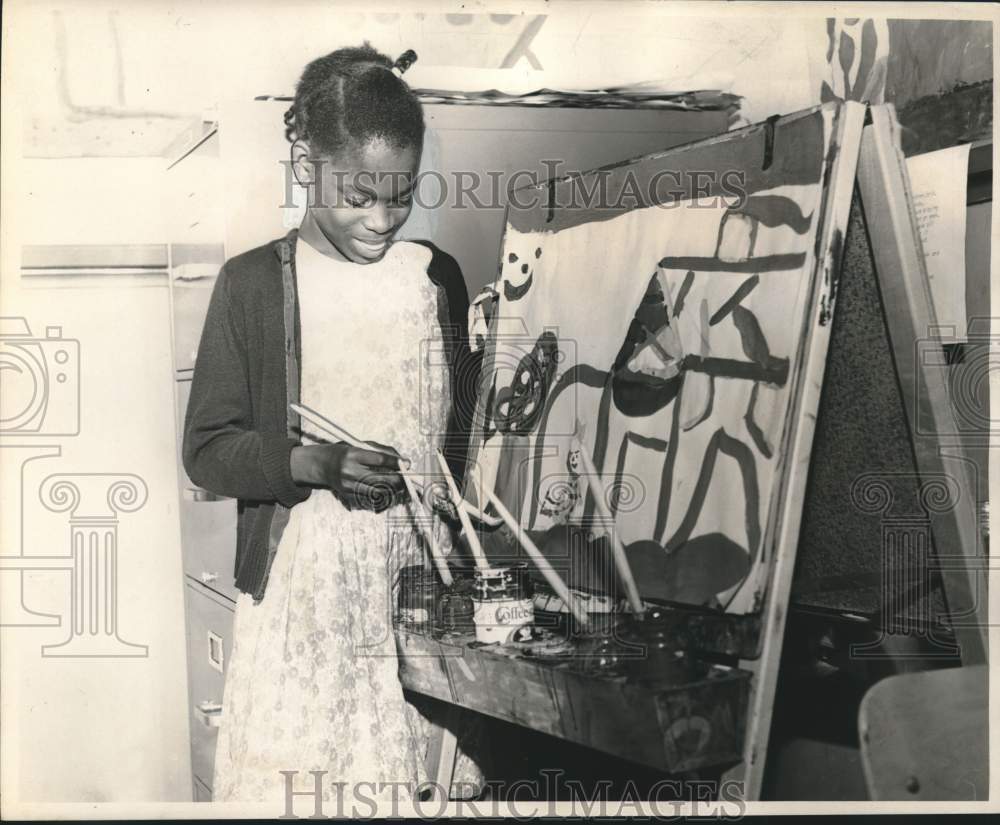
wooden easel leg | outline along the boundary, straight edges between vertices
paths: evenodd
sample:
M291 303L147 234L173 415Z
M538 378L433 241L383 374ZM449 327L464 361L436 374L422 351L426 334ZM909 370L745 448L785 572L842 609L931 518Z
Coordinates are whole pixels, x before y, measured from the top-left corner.
M986 663L988 646L985 586L986 560L982 554L974 508L975 488L966 464L951 457L942 449L958 430L946 375L924 363L916 343L937 338L937 322L911 201L905 160L901 148L900 129L891 103L870 107L872 123L864 129L858 173L858 182L883 302L887 310L886 322L911 433L917 471L926 482L954 486L955 493L945 493L946 504L929 507L934 543L955 635L960 644L963 665Z
M449 706L444 714L443 724L433 726L427 753L427 773L435 785L432 794L432 800L439 801L443 793L445 800L449 797L456 763L457 743L456 731L461 710L454 706Z
M813 437L820 399L821 383L808 381L802 386L797 420L788 448L786 489L795 491L782 505L786 510L776 542L778 548L762 617L760 656L755 660L742 660L740 666L754 674L747 716L742 761L723 775L723 782L742 783L744 801L760 800L787 616ZM846 227L848 223L864 119L864 106L849 102L844 104L837 129L832 139L840 149L833 161L830 187L835 199L822 237L822 249L829 265L835 265L836 233ZM822 372L827 355L830 333L830 326L818 322L812 328L808 342L809 364L803 369L806 376ZM820 316L819 306L812 306L813 318Z

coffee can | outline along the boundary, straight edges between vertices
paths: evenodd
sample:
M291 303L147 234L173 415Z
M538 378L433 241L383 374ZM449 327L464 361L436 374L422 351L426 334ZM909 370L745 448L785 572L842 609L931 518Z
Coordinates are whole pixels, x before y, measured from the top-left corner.
M484 643L505 643L516 628L533 623L533 601L527 566L522 564L509 567L499 567L476 570L473 587L474 622L477 641Z

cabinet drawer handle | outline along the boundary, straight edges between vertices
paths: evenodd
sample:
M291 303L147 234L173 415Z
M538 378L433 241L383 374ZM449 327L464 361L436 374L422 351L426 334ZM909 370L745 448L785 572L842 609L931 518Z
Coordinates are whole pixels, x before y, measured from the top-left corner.
M224 649L222 637L210 630L207 633L207 659L210 667L220 673L224 673Z
M192 487L186 487L183 492L184 498L190 501L197 502L213 502L226 500L227 497L218 495L202 488Z
M206 700L199 703L195 708L195 714L205 727L217 728L221 725L222 706L220 702L210 700Z
M203 571L199 577L202 583L207 585L216 582L219 578L218 574L213 572Z

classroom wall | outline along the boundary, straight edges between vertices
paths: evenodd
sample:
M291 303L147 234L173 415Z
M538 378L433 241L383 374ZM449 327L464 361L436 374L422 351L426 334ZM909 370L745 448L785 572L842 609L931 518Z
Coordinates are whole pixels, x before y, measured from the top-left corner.
M21 44L34 59L14 68L15 82L32 86L29 151L48 155L69 151L75 138L94 153L146 154L163 148L188 118L227 100L247 101L260 94L290 94L305 62L333 49L367 40L392 56L412 47L420 57L406 78L416 86L444 88L498 88L520 92L540 88L596 88L635 82L653 82L675 90L714 89L741 95L745 123L811 106L830 95L902 105L913 98L992 78L992 27L987 20L854 18L828 19L804 9L759 6L751 17L742 8L720 5L707 15L704 8L642 3L550 4L525 2L507 9L484 1L447 4L369 3L310 0L278 4L264 0L246 0L236 12L230 3L186 0L128 5L106 0L75 4L59 0L7 3L4 25L17 23ZM924 17L956 16L959 11L924 10ZM105 116L98 139L90 121ZM905 8L885 6L887 18ZM960 14L976 15L968 6Z
M37 93L32 101L32 151L47 153L57 146L65 152L65 114L104 109L135 117L148 113L150 120L199 113L225 99L248 101L258 94L290 94L305 62L336 48L366 40L393 56L411 47L420 57L407 77L415 86L501 88L527 91L538 88L591 88L641 81L661 82L674 90L717 89L743 95L746 119L759 120L776 111L790 112L817 100L820 81L809 55L825 53L826 33L822 18L796 17L787 14L750 18L721 8L711 15L672 12L667 4L565 4L554 9L543 3L525 3L509 15L485 2L443 5L351 3L332 4L326 0L278 4L252 0L241 4L236 14L230 4L181 2L120 5L97 0L78 5L38 0L19 25L38 62L53 69L27 78ZM94 146L94 151L128 153L148 150L148 141L122 135L112 144ZM88 136L84 122L73 128Z
M44 336L46 327L56 326L79 346L79 435L0 435L0 476L3 480L2 555L67 556L71 553L69 512L54 512L44 505L40 485L51 474L67 474L86 496L78 511L106 509L104 489L87 489L95 474L135 475L148 491L142 508L118 516L118 624L121 640L149 648L137 658L61 658L42 655L42 646L58 644L70 636L70 571L3 572L3 624L12 622L15 603L58 617L59 627L2 627L4 721L2 778L5 801L182 801L190 798L182 585L177 508L168 300L165 276L112 276L84 282L73 276L54 276L33 287L19 278L20 243L5 243L10 236L32 244L119 243L162 243L165 238L162 192L163 159L103 159L31 160L3 168L5 225L0 300L5 317L24 317L35 336ZM51 403L65 418L74 407L71 379L62 385L50 382ZM53 445L60 453L25 463L22 459L40 445Z

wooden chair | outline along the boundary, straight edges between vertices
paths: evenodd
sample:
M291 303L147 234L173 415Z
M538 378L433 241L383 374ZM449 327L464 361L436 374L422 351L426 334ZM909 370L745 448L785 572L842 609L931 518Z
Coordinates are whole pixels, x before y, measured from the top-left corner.
M871 800L987 800L989 791L988 742L988 676L986 664L894 675L875 684L863 698L859 713L861 760Z

